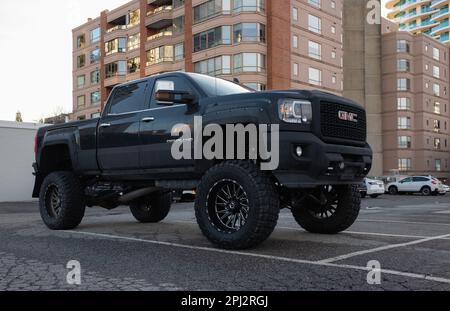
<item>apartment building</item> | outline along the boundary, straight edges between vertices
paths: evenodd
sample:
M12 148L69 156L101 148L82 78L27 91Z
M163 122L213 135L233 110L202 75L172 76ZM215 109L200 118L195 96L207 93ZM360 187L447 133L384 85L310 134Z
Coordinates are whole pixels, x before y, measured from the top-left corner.
M450 0L390 0L386 2L386 6L390 11L387 18L398 24L400 30L406 30L415 34L422 33L429 35L445 44L450 45L450 26L449 21L450 15L449 8Z
M181 70L206 74L231 80L237 78L242 83L256 90L289 88L320 89L341 95L343 86L343 71L342 20L343 0L134 0L110 11L106 10L97 17L73 30L73 119L95 118L99 115L111 89L119 83L167 71Z
M449 50L445 43L436 40L422 32L412 33L405 31L398 31L395 25L385 20L383 25L382 46L383 113L383 151L384 173L399 172L411 174L430 174L440 177L448 178L450 171L450 109L448 89L449 85Z

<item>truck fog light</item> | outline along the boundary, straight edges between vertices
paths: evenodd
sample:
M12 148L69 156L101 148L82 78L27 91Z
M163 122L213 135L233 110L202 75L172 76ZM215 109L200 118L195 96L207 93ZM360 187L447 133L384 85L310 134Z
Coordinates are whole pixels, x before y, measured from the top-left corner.
M299 158L300 157L303 155L303 150L301 146L297 146L296 149L296 154Z
M339 168L340 170L344 170L345 168L345 163L344 162L340 162L339 164Z

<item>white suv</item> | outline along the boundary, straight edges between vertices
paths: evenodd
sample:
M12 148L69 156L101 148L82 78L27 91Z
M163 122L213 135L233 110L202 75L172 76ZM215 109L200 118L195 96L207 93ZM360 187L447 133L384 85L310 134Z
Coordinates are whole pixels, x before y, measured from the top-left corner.
M440 194L445 193L442 183L437 179L431 176L411 176L413 177L408 177L396 182L389 183L386 187L387 191L391 194L404 193L420 193L427 196L433 194Z
M364 181L365 185L365 189L361 191L361 197L364 198L368 195L372 198L376 198L381 195L385 193L385 187L383 181L367 178L366 177Z

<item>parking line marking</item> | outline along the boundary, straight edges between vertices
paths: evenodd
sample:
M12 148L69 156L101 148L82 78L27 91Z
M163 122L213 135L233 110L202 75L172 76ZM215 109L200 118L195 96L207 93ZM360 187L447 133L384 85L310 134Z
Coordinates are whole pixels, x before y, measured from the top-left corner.
M417 222L403 221L389 220L371 219L357 219L357 222L377 222L390 223L409 224L431 225L450 226L450 224L448 223L439 223L421 222Z
M353 235L362 235L373 236L392 237L407 238L416 239L431 238L432 236L410 235L397 234L381 233L368 232L350 231L345 231L341 233L343 233ZM275 227L279 229L298 231L307 233L307 231L303 229L299 228L288 227L280 226ZM182 223L195 224L195 221L181 220L173 220L170 222L177 223ZM450 240L450 236L449 238L444 238L441 240Z
M450 234L445 234L447 235L442 235L438 236L425 238L409 242L404 243L392 244L380 247L365 250L354 252L347 254L334 257L322 260L318 262L325 263L331 263L337 261L339 261L357 256L363 255L371 253L403 247L419 244L435 240L437 240L450 237Z
M444 211L440 211L434 213L436 214L450 214L450 210L446 210Z
M69 230L63 232L103 238L117 240L124 240L158 245L175 247L187 249L206 251L226 254L237 255L256 258L261 258L271 260L276 260L286 262L319 266L347 269L357 270L369 272L373 270L369 267L342 264L326 263L319 261L313 261L284 257L269 255L252 253L240 251L236 251L191 245L182 244L167 242L152 240L148 240L137 238L90 232ZM381 273L431 281L450 284L450 279L431 276L424 274L405 272L388 269L380 269Z

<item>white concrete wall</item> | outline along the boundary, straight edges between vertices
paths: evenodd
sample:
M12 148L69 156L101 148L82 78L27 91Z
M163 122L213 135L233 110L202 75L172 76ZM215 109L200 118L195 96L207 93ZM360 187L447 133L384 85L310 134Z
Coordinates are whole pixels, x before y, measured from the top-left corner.
M0 121L0 202L9 202L28 201L32 200L32 191L34 184L34 179L32 165L34 161L34 139L36 131L43 124L25 123L21 123L6 121Z

